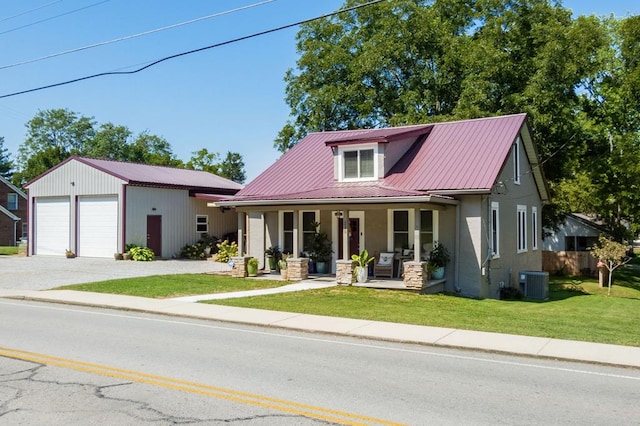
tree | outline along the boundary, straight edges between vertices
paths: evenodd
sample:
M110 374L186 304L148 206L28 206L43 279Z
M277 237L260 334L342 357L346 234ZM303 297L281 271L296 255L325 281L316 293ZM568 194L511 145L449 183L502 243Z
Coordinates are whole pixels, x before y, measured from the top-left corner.
M245 165L241 155L235 152L227 152L225 159L219 164L219 175L226 178L238 183L244 183L246 179L246 174L244 169Z
M219 153L211 153L205 148L203 148L198 151L192 152L192 156L190 160L185 164L186 168L196 170L206 171L214 174L218 174L219 169L219 165L217 162L219 159Z
M13 163L8 152L8 149L4 147L4 137L0 137L0 176L6 178L10 178L12 175Z
M602 236L599 239L599 243L591 252L592 256L599 260L598 267L605 267L608 271L608 295L610 295L613 275L614 270L630 261L632 259L626 255L627 251L627 247L619 243Z
M65 109L40 110L26 125L28 131L26 140L20 145L17 164L17 171L13 175L13 182L20 186L73 155L78 155L90 157L147 164L173 166L177 167L182 166L182 162L174 156L170 143L165 139L145 131L132 138L133 134L127 127L110 123L101 124L96 131L97 123L91 118L85 117Z
M40 110L26 125L27 129L27 138L20 146L18 150L17 163L18 172L14 175L14 182L20 185L44 172L50 167L72 155L81 153L83 145L95 136L95 123L92 118L80 116L66 109Z

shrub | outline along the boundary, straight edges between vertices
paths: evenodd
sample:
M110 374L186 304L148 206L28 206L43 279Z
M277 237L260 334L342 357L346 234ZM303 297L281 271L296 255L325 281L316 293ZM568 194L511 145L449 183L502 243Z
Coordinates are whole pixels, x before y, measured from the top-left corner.
M127 243L125 247L125 253L130 253L130 251L131 249L139 247L138 245L131 243Z
M152 261L156 258L152 250L146 247L141 247L135 246L137 247L133 247L128 251L131 256L131 259L135 261Z
M197 260L206 260L206 255L204 250L205 246L200 244L196 244L190 245L189 244L184 246L181 250L180 255L183 258Z
M216 260L220 262L227 262L233 257L238 255L238 248L236 243L234 242L229 243L229 240L225 240L217 244L218 251L216 255Z
M517 288L513 287L504 287L500 289L500 299L503 300L521 300L523 296L521 291Z

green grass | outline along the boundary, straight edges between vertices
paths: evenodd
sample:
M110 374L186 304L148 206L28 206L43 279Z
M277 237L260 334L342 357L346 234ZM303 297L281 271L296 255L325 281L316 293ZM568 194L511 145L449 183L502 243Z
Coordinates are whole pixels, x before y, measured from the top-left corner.
M85 291L157 298L178 297L182 296L228 292L277 287L285 283L280 280L272 280L240 279L222 275L208 274L176 274L111 280L93 283L63 286L55 289Z
M640 345L640 290L629 287L615 286L611 296L606 297L606 289L599 289L596 281L566 278L553 278L550 287L550 300L544 302L527 300L521 301L480 300L464 298L453 295L420 295L409 292L369 289L352 287L337 287L310 291L244 298L219 300L208 302L225 305L392 322L524 335L636 346Z
M17 255L18 253L18 247L8 246L0 246L0 255Z
M626 268L616 272L611 296L606 295L607 289L598 287L597 280L578 278L552 277L550 281L550 299L544 302L531 300L511 301L470 299L447 294L433 295L420 295L414 292L348 287L340 287L244 298L218 300L206 302L224 305L402 323L575 340L635 346L640 345L640 269ZM282 281L240 279L219 275L191 274L125 279L62 287L68 289L132 295L159 298L275 287L282 285Z

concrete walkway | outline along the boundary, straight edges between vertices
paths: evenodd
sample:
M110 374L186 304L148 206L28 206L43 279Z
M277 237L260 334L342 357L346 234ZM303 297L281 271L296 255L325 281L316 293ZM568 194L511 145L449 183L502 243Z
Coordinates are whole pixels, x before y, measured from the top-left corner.
M231 294L187 297L170 299L158 299L65 290L51 290L41 291L0 289L0 297L25 300L71 304L200 319L221 321L313 332L319 332L372 339L456 348L472 349L536 357L541 357L640 368L640 347L633 347L546 338L473 331L333 317L195 303L195 300L235 297L242 296ZM326 280L310 280L277 289L269 289L244 292L244 296L327 287L336 283Z

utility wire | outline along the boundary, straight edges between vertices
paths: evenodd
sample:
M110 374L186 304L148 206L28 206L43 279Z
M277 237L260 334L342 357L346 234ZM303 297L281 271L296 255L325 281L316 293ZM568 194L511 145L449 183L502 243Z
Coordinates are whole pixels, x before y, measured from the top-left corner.
M45 22L83 10L111 1L109 0L104 0L99 2L88 5L81 8L76 9L54 16L44 19L28 24L8 30L4 31L5 32L0 32L0 35L6 34L15 31L35 25L41 23Z
M374 0L369 2L343 9L330 13L271 29L259 32L192 50L183 52L162 58L137 69L130 71L118 71L104 72L61 82L35 88L7 94L0 96L1 99L42 90L74 83L95 78L111 75L128 75L140 72L165 61L230 44L268 34L322 19L376 4L387 0Z
M115 43L171 29L190 24L228 14L251 8L259 6L276 1L277 0L266 0L261 2L205 16L159 28L131 35L89 45L61 52L48 55L41 57L12 64L0 66L0 70L6 69L18 66L32 63L89 49Z
M47 7L57 3L59 3L63 0L58 0L51 2L35 8L4 18L0 18L0 22L2 22L22 16L30 13Z

